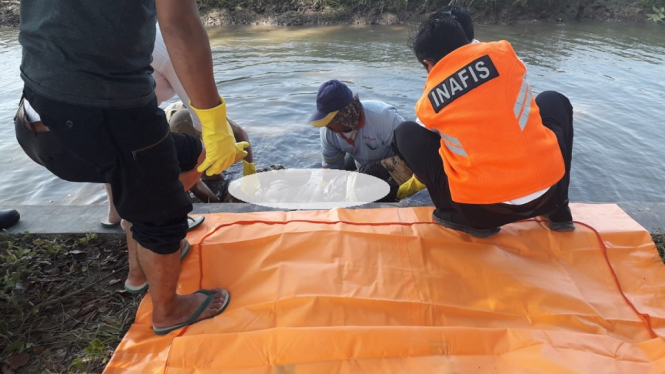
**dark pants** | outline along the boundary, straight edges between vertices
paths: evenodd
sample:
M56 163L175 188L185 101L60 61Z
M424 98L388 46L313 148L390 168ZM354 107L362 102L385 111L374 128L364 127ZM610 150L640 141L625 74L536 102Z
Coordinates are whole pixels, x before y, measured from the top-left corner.
M560 221L572 220L568 208L568 191L572 156L573 136L573 110L569 100L563 95L553 91L546 91L537 96L536 100L544 125L556 135L565 164L565 176L544 195L533 201L522 205L500 204L466 204L453 202L448 181L439 152L441 136L413 122L404 122L396 128L393 143L394 149L427 187L434 204L444 220L480 229L491 228L549 213L553 220Z
M133 223L132 234L140 245L158 254L169 254L177 251L188 230L187 213L192 210L192 206L179 179L180 170L174 141L170 134L164 112L157 107L156 99L143 107L116 109L105 109L76 106L51 100L37 94L26 86L23 93L50 131L39 134L27 134L17 129L17 137L24 150L36 161L63 179L78 182L104 182L112 185L114 203L120 216Z

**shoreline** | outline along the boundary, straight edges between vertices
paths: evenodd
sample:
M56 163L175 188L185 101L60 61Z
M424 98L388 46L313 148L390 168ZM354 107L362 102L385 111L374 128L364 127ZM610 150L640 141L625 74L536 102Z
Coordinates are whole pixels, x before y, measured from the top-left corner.
M100 219L108 213L106 204L94 205L16 205L0 204L0 209L17 209L21 215L21 219L18 224L2 232L9 234L16 234L27 233L41 235L84 235L88 234L111 235L124 233L119 227L112 229L103 228L100 224ZM629 216L653 235L665 235L665 202L628 202L606 203L590 203L572 202L571 204L595 205L600 204L616 204ZM287 211L283 209L270 208L248 203L193 203L193 211L189 214L242 213L272 211ZM357 209L364 210L369 209L392 208L433 207L432 203L417 201L404 201L399 203L374 203L348 208L353 210ZM60 217L53 221L52 217Z
M370 25L390 25L418 23L429 13L443 5L421 5L417 4L402 8L388 5L384 1L373 5L339 6L303 5L299 3L285 3L266 1L258 4L240 5L233 8L216 5L203 5L198 8L205 27L239 25L284 26ZM650 7L639 2L629 2L625 0L561 0L549 5L512 5L501 8L483 5L467 7L477 25L498 24L511 25L521 23L544 22L563 22L576 20L647 22L647 16L650 12ZM10 0L0 3L0 28L18 28L20 3L14 0Z

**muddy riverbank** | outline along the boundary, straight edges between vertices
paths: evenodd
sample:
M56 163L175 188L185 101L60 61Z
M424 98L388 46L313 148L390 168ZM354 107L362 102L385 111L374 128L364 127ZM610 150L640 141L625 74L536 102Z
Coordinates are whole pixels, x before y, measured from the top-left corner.
M303 2L280 2L276 1L246 2L235 6L231 1L220 6L221 2L212 0L204 2L200 9L202 19L207 26L236 25L307 26L350 24L366 25L373 24L393 24L416 23L429 12L449 2L428 1L423 5L416 1L401 3L386 1L373 1L357 2L353 5L324 6L321 1L314 4L307 4ZM478 2L478 6L472 2L469 10L477 24L510 24L526 22L562 22L581 19L609 21L647 21L647 16L651 12L651 4L661 0L642 0L638 1L616 0L585 0L531 1L523 0L502 4L502 2ZM3 1L0 5L0 27L18 27L19 21L19 1ZM451 2L465 5L465 0Z

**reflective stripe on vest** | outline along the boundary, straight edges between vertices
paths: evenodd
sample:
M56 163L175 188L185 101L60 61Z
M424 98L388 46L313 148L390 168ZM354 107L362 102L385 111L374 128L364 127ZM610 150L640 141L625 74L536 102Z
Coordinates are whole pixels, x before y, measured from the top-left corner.
M523 131L526 125L531 112L531 104L533 100L532 91L531 93L530 87L526 78L526 74L524 74L522 78L522 82L520 90L514 107L514 111L516 119L518 119L521 130Z
M445 134L438 130L437 131L444 140L444 143L448 149L452 152L456 154L464 157L468 157L468 155L464 149L460 141L456 138Z

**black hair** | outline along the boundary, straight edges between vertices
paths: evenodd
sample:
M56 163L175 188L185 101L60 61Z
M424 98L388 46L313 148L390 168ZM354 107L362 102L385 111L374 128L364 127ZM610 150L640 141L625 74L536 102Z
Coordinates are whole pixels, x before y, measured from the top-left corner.
M422 22L417 31L411 37L409 44L419 62L424 65L424 60L428 60L436 64L444 57L456 49L470 43L462 27L455 17L449 14L441 14L435 12Z
M459 7L455 6L446 6L436 11L436 13L443 14L449 14L455 17L455 18L460 24L463 28L469 42L471 42L475 39L474 32L474 27L472 19L470 14L466 8Z

